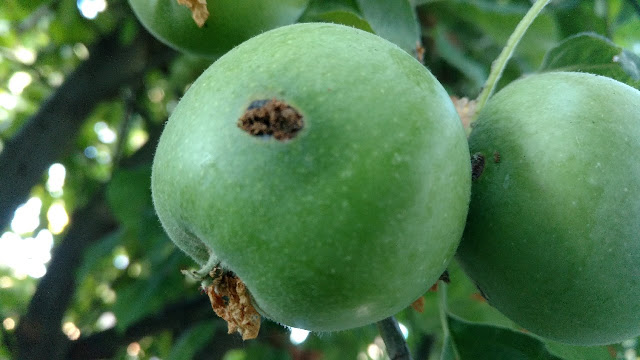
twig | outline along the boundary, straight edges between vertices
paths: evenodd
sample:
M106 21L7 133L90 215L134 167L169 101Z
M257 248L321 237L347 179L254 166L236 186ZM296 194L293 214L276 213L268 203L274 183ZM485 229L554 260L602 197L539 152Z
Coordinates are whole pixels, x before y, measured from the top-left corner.
M482 91L476 100L477 101L476 110L476 115L471 121L471 125L477 119L477 115L479 114L489 98L493 93L502 74L517 45L529 27L544 7L548 4L550 0L537 0L516 27L499 56L493 63L489 76Z
M397 322L395 318L392 316L378 322L377 325L378 329L386 347L387 353L391 360L412 360L412 358L405 340Z

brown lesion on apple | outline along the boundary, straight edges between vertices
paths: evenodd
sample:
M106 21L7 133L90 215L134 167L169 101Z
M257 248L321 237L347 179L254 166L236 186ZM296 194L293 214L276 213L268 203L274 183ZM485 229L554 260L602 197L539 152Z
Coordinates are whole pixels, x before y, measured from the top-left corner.
M178 4L186 6L190 10L192 14L192 18L198 27L202 28L206 22L210 14L208 10L206 0L177 0Z
M480 153L476 153L471 156L472 173L472 181L476 181L482 174L484 172L486 160L484 154Z
M303 116L295 109L283 101L276 99L254 100L239 119L237 123L238 127L250 134L254 136L271 136L277 140L282 141L292 139L304 126Z
M257 337L260 329L261 317L251 302L251 297L245 285L240 278L232 272L216 267L211 271L210 275L213 279L212 283L206 287L205 291L209 297L213 309L216 314L227 322L229 335L238 331L242 336L243 340L253 339Z

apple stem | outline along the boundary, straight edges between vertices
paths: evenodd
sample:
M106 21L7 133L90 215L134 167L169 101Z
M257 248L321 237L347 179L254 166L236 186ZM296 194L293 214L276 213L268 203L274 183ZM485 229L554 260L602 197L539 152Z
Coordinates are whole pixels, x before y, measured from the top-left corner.
M377 326L381 336L385 344L387 353L390 359L397 360L412 360L407 344L396 319L392 316L378 322Z
M476 100L476 113L469 123L473 124L479 114L491 95L492 95L503 72L517 45L537 16L551 0L536 0L536 1L518 24L513 32L510 36L505 46L500 54L492 64L491 71L483 89Z

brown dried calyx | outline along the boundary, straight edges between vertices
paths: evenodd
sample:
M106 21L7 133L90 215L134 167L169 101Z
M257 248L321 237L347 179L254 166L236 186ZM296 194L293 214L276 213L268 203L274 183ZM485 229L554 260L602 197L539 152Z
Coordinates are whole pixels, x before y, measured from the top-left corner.
M292 138L303 128L304 124L302 115L292 107L282 101L275 99L269 100L257 100L252 102L238 121L238 127L250 134L256 136L264 136L262 135L272 136L277 140L284 141Z
M251 302L251 298L244 283L236 276L232 272L224 271L219 268L215 268L210 274L213 278L213 283L206 288L206 293L208 294L213 309L216 314L227 322L228 326L228 333L231 334L237 331L242 335L243 340L247 340L256 338L259 332L261 319L260 315L253 306Z
M198 27L203 27L210 14L209 13L206 0L177 0L177 4L184 5L191 10L193 19Z

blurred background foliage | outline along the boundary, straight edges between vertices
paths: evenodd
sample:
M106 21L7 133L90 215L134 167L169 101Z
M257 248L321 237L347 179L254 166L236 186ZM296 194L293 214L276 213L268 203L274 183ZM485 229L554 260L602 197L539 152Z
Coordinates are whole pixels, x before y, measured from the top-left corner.
M17 163L26 150L36 159L49 159L42 168L20 165L36 172L36 179L25 196L0 226L0 359L29 358L87 359L92 358L139 359L385 359L384 345L374 325L337 333L310 334L265 322L258 340L243 342L238 335L226 335L226 326L216 318L197 285L179 272L195 265L171 244L155 216L150 197L150 167L155 143L167 118L190 84L214 60L178 53L153 40L138 23L125 0L4 0L0 8L0 158L0 179L6 175L2 166ZM452 96L473 98L478 95L492 64L513 29L532 3L526 0L458 0L377 2L362 0L313 0L299 21L329 21L352 25L381 35L413 54L423 53L424 62ZM415 359L450 359L453 343L463 358L494 359L517 350L520 359L639 359L637 338L609 347L578 348L543 341L526 334L485 302L482 296L454 262L449 269L451 281L446 292L426 292L423 313L410 308L396 315ZM499 86L530 72L601 64L593 71L618 78L636 87L640 84L640 6L629 0L555 0L528 30L507 68ZM63 96L59 106L89 106L86 116L79 111L76 126L66 126L67 119L53 116L45 105ZM30 136L28 124L40 119L56 130L49 136L58 142ZM611 55L627 59L612 69ZM11 183L0 183L0 194L9 194ZM8 150L20 146L23 152L15 155ZM84 71L86 78L74 75Z

